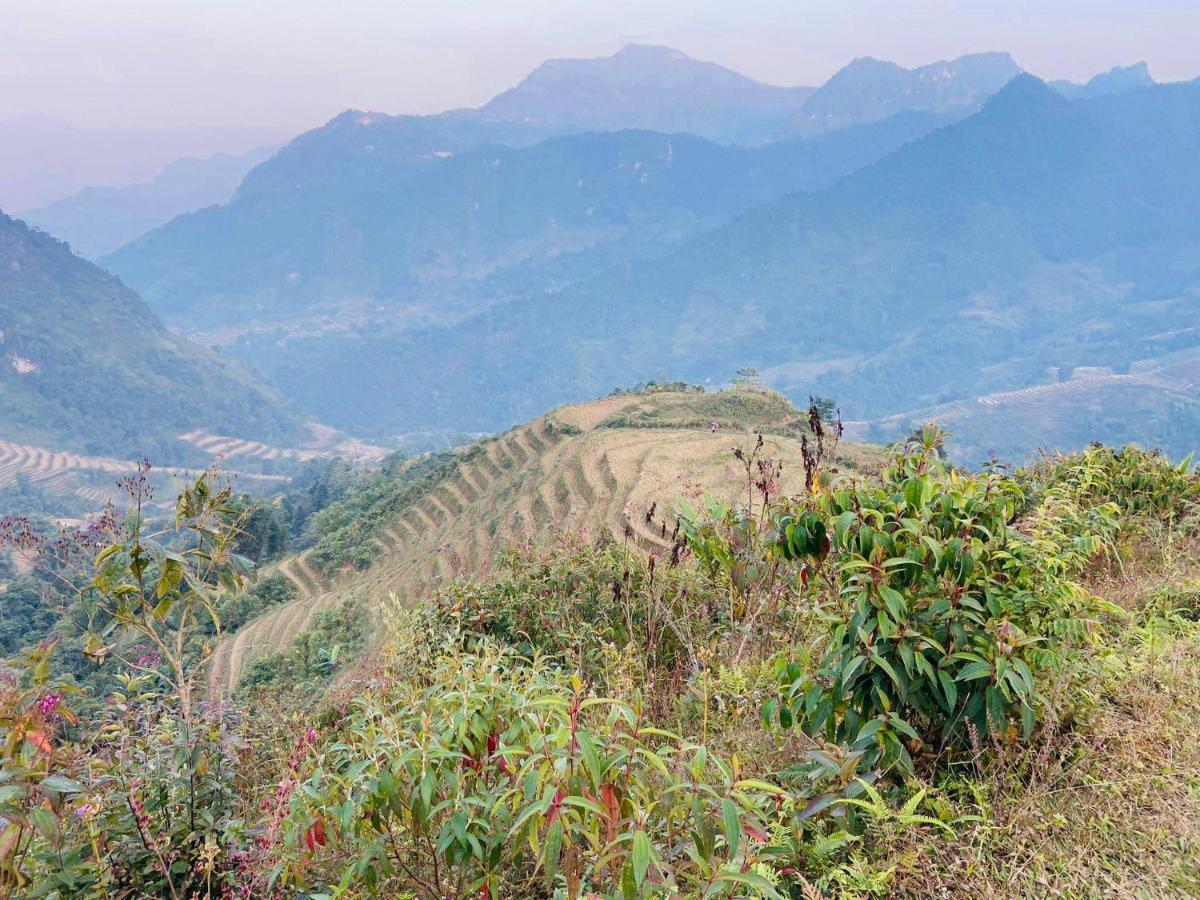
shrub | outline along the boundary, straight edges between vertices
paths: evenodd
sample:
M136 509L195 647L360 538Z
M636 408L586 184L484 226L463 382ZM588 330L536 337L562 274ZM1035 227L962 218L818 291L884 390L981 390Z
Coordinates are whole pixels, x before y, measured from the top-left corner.
M939 458L941 433L930 428L900 447L875 479L844 479L776 512L776 552L824 576L831 591L824 599L830 637L816 672L781 661L778 671L782 696L766 712L781 723L864 752L864 764L912 764L912 749L967 744L974 732L1004 734L1018 721L1027 736L1033 728L1039 699L1037 673L1057 663L1067 641L1084 637L1090 608L1090 597L1066 578L1116 525L1109 517L1099 522L1100 534L1084 531L1073 536L1084 543L1059 557L1060 547L1051 540L1033 541L1011 525L1026 499L1016 481L993 470L969 476L946 470Z
M638 705L591 695L576 676L567 676L543 658L523 659L509 650L485 643L474 653L448 652L420 677L362 697L298 796L291 825L297 840L314 849L340 891L362 889L388 895L404 889L425 896L550 896L559 888L570 898L596 892L609 896L731 896L749 887L765 896L779 896L770 881L754 867L763 860L779 790L768 783L742 779L736 759L727 762L648 723Z
M695 645L703 645L714 626L709 585L694 573L644 560L606 537L593 544L579 538L567 538L542 552L510 547L495 564L495 571L489 578L458 580L429 599L427 629L433 633L459 632L467 646L480 637L502 642L524 655L544 654L565 660L587 680L605 682L608 657L604 648L637 645L647 668L673 669L686 666Z
M1055 457L1032 471L1030 476L1045 493L1047 499L1057 503L1070 502L1082 509L1101 509L1111 506L1123 519L1170 530L1179 526L1194 528L1200 521L1200 476L1190 472L1191 457L1174 466L1160 452L1143 450L1133 446L1117 449L1094 445L1081 452Z

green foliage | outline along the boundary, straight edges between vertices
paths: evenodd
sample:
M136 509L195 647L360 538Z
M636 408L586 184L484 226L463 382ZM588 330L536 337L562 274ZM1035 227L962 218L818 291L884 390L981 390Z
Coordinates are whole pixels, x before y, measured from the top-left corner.
M339 670L339 661L344 658L352 659L366 647L371 633L372 615L363 603L349 599L335 608L318 612L309 628L295 637L286 650L255 659L239 681L238 692L245 696L271 696L274 700L290 699L297 705L305 705L320 696L320 690Z
M727 538L708 525L686 532L700 559L720 559L731 573L769 571L779 558L799 568L802 582L815 572L832 592L817 594L829 629L826 647L815 671L782 659L777 665L781 696L764 711L768 718L864 753L863 765L912 765L912 749L966 744L975 735L1005 731L1015 719L1028 735L1037 716L1037 672L1056 664L1066 642L1080 637L1089 604L1085 593L1064 578L1115 532L1115 520L1105 519L1099 532L1077 535L1086 544L1065 561L1050 556L1055 544L1029 540L1011 525L1026 501L1016 481L993 471L968 476L944 469L937 452L943 436L927 428L919 441L903 444L875 479L844 478L822 486L801 501L776 504L769 509L774 539L768 547L745 536Z
M564 888L570 898L596 892L609 896L743 896L748 888L763 896L780 896L768 878L758 872L779 788L741 776L736 759L729 762L647 723L638 704L590 695L576 676L569 677L540 657L529 660L485 643L476 653L449 652L412 680L361 698L295 801L291 828L314 848L341 896L363 889L388 896L402 889L423 895L546 896Z
M34 578L19 578L7 583L0 595L0 654L8 655L37 642L48 635L59 619L59 611L53 603L46 585Z
M460 456L448 450L423 456L409 465L400 457L393 457L377 472L355 484L343 499L329 504L312 516L310 528L320 537L308 560L320 571L330 575L344 564L363 569L374 559L379 550L371 538L382 525L397 518L445 479L452 476L460 462L468 461L471 456Z
M227 596L219 606L217 619L223 632L231 633L273 607L285 605L296 598L297 592L293 583L283 575L277 573L268 577L258 579L249 589ZM215 628L205 628L206 633L215 633Z
M637 644L643 667L670 670L685 663L695 646L705 644L718 627L709 612L714 594L704 580L679 567L652 565L607 538L594 544L572 537L538 553L511 547L495 562L492 577L458 580L433 596L421 614L430 633L459 634L467 647L482 639L499 642L526 656L541 654L569 661L572 669L591 682L607 683L614 675L612 649Z
M1046 484L1044 503L1071 503L1085 510L1108 510L1111 506L1124 520L1151 523L1168 530L1182 526L1195 527L1200 509L1200 474L1192 473L1190 456L1178 465L1172 465L1161 453L1130 446L1119 450L1094 444L1083 451L1051 459L1030 476Z
M242 563L231 551L237 536L237 517L227 488L214 488L207 473L185 488L178 498L173 524L159 533L148 530L144 516L147 489L144 470L128 484L134 504L124 524L108 519L73 546L64 540L46 547L64 570L79 556L94 569L78 600L87 624L83 650L97 661L113 656L123 665L116 689L77 736L71 733L77 718L65 701L77 692L70 684L51 681L51 644L26 652L0 698L0 736L3 740L0 813L9 823L0 839L0 884L25 896L187 896L224 892L238 871L237 853L250 845L241 814L247 798L234 787L238 755L245 745L237 722L196 704L192 637L217 618L224 594L239 589ZM107 546L92 544L96 536L111 538Z
M284 554L288 550L290 525L285 508L280 505L265 499L252 497L248 495L240 495L232 499L230 506L238 513L239 529L235 547L237 553L257 563L264 562Z

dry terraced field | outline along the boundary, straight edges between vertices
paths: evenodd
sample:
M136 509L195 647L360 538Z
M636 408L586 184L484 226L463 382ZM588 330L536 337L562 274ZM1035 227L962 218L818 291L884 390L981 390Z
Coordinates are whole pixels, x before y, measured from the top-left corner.
M510 543L551 541L567 532L595 536L607 532L647 553L668 553L680 501L696 502L705 494L732 500L745 495L745 476L733 454L734 446L753 447L756 437L751 429L600 427L614 415L643 401L623 396L562 408L483 444L482 450L393 521L385 523L372 535L380 553L366 570L345 572L324 582L301 555L274 566L292 581L300 597L271 611L226 638L216 652L209 683L213 691L230 690L256 657L281 650L311 623L317 611L332 608L351 595L376 603L393 592L405 603L415 603L440 583L459 574L485 571L492 557ZM764 454L783 462L782 492L799 491L803 483L799 438L766 434ZM865 467L871 460L866 450L845 444L839 451L842 464ZM768 430L780 422L762 422Z

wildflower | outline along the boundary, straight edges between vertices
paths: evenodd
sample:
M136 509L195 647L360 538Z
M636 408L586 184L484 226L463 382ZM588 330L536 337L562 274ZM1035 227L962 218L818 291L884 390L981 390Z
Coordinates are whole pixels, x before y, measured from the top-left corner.
M38 710L44 715L50 715L61 703L63 698L60 694L54 693L49 693L40 699L37 703Z

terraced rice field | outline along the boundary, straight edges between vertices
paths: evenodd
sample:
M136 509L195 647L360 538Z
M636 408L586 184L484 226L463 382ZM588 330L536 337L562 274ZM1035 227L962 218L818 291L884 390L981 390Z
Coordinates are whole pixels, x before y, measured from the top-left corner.
M283 574L296 590L298 599L248 623L234 634L225 639L217 648L210 663L209 676L210 691L218 691L235 684L255 659L280 647L285 647L308 626L312 617L321 606L318 599L329 590L329 585L306 561L305 554L276 563L262 569L261 577Z
M346 574L325 585L301 560L286 561L280 568L301 590L300 600L272 611L229 640L218 653L211 682L214 690L230 689L247 664L242 658L282 649L321 609L332 608L350 594L378 602L393 592L406 603L417 603L431 590L459 574L482 572L502 547L515 542L545 543L572 532L595 537L605 532L647 553L668 554L680 500L696 501L704 494L730 499L745 495L745 477L731 450L736 446L752 447L756 436L745 432L710 433L708 429L599 429L568 436L548 427L546 422L599 423L620 406L606 400L558 410L485 444L482 452L460 465L458 471L373 536L380 553L368 570ZM782 491L799 491L803 481L799 439L767 437L765 454L783 461Z
M74 494L98 509L118 496L116 481L137 471L137 463L131 460L85 455L16 443L0 439L0 487L12 485L20 476L52 493L63 495ZM272 484L281 484L289 480L284 476L228 471L224 473L242 479ZM188 477L193 474L184 469L164 467L154 470L157 475L168 478Z
M230 458L240 455L262 460L274 460L287 459L301 461L338 456L363 461L377 460L386 455L387 449L366 444L356 440L346 441L326 446L303 448L283 448L254 441L219 435L199 429L178 436L180 440L190 443L198 448L215 456Z

